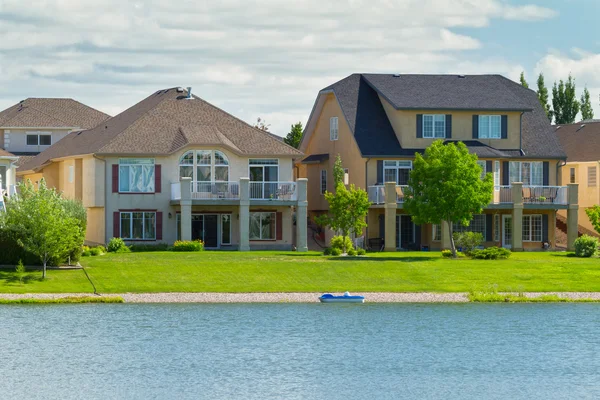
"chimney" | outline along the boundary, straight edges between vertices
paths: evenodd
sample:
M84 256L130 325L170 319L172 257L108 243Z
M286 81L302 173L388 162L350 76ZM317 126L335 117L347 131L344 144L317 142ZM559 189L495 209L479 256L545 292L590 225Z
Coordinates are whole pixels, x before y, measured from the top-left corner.
M192 99L192 87L187 87L187 99Z

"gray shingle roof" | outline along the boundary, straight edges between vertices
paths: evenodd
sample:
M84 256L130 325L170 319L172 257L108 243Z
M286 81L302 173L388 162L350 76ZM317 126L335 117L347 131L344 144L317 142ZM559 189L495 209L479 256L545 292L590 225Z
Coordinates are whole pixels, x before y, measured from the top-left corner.
M301 152L277 139L270 134L253 127L220 109L195 96L191 99L186 99L186 93L179 92L176 87L158 91L116 116L106 121L93 129L77 132L73 132L22 166L20 170L30 170L38 168L49 160L61 157L86 154L132 154L165 155L170 154L188 145L224 146L241 155L278 156L302 156Z
M107 120L110 116L102 112L69 98L28 98L0 112L0 127L63 127L87 129L93 128L103 121Z
M312 154L302 160L301 163L306 164L316 164L320 163L329 159L329 154Z
M554 131L539 102L535 92L499 75L467 75L464 79L454 75L402 75L398 77L388 74L353 74L321 90L332 91L336 97L363 156L410 156L425 149L406 149L401 147L378 96L380 94L391 102L393 106L403 109L437 109L458 110L523 111L522 126L522 157L520 149L497 149L474 146L474 150L493 156L544 158L565 158L566 156ZM422 94L418 89L422 84Z

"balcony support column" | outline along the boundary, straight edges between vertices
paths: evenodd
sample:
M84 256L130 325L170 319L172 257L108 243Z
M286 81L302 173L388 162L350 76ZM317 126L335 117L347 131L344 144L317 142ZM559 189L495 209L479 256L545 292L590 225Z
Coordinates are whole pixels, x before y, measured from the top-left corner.
M250 251L249 240L249 211L250 201L249 178L240 178L240 184L239 191L240 195L239 216L239 251Z
M578 200L578 183L571 183L567 185L568 190L567 197L568 202L567 217L567 251L574 251L574 245L575 241L578 237L578 213L579 209Z
M513 202L512 219L512 226L513 230L512 235L512 251L523 251L523 245L522 236L523 232L522 228L523 214L523 184L520 182L512 182L512 198Z
M191 177L183 177L180 181L181 194L180 205L181 217L180 222L180 226L181 230L180 235L181 240L186 241L192 241L192 210L191 187Z
M451 248L451 243L449 230L449 226L447 221L442 221L440 225L441 227L441 250L446 250Z
M307 178L299 178L297 181L297 188L296 186L297 194L296 221L296 250L299 252L304 252L308 251L307 244L307 208L308 204L307 199Z
M396 182L385 182L385 206L384 204L385 211L385 251L396 251L396 217L398 205L397 206Z

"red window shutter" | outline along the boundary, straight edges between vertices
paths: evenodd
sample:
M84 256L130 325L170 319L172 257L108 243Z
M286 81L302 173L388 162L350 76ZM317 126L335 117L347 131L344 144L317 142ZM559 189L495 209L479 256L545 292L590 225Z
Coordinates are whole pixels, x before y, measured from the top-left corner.
M282 240L282 214L281 212L277 212L276 215L276 240Z
M117 164L112 164L112 193L118 193L119 191L119 165Z
M155 193L161 193L161 184L162 180L161 169L161 165L155 165Z
M156 212L156 240L162 240L163 234L162 236L163 226L163 212Z
M113 215L113 237L117 237L116 238L120 237L120 212L114 212Z

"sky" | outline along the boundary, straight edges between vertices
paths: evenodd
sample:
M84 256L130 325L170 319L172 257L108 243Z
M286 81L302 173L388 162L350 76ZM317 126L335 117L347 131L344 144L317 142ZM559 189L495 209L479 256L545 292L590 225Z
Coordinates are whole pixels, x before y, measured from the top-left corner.
M355 72L388 73L412 73L501 74L517 81L522 70L533 88L539 72L543 72L549 89L555 80L566 79L570 72L576 79L578 95L586 85L590 91L596 117L600 119L600 38L597 17L600 13L600 2L596 0L403 0L294 1L268 0L254 2L233 0L150 0L144 1L110 0L0 0L0 110L28 97L70 97L114 116L161 88L191 86L194 94L252 124L259 117L266 121L271 132L284 136L295 122L306 123L319 90Z

